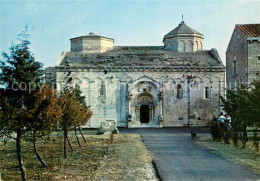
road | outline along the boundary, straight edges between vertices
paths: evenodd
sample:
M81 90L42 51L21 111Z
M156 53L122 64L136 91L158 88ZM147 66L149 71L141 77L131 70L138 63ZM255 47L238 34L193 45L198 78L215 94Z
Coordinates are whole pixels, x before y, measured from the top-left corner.
M233 163L222 157L205 149L199 147L191 140L190 135L190 128L137 128L135 129L120 129L120 133L135 133L140 134L143 140L147 147L154 155L157 169L162 180L167 181L179 181L183 180L194 181L204 180L215 181L224 180L229 181L256 180L260 180L260 175L256 175L246 167ZM204 130L196 130L198 136L202 136L208 134Z

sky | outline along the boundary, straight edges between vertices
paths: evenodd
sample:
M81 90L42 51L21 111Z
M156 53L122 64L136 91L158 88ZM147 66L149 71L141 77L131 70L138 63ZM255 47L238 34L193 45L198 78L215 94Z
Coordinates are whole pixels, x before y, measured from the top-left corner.
M163 46L163 36L178 26L182 19L183 13L185 23L190 27L204 35L204 50L216 48L224 64L225 64L225 52L232 34L235 24L245 24L260 23L260 0L242 0L238 1L232 0L219 1L205 0L182 0L176 1L162 0L142 1L132 0L111 0L87 1L67 0L63 1L59 0L33 0L29 1L19 0L10 0L6 1L0 0L0 52L5 52L10 53L9 49L13 42L17 42L17 35L24 30L25 26L28 25L31 43L30 48L36 59L44 64L44 67L54 66L62 51L70 51L70 38L86 35L90 32L103 36L115 39L115 46Z

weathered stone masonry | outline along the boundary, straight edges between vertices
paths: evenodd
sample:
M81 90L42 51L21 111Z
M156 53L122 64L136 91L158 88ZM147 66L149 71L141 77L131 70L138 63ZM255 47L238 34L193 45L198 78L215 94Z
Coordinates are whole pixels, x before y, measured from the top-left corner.
M236 25L234 29L233 33L226 52L226 63L227 71L226 76L227 84L227 88L234 88L240 84L244 84L249 85L252 81L260 78L260 24L246 24L244 25Z
M172 50L162 46L152 47L124 47L108 46L107 50L101 51L95 42L95 47L91 49L91 44L85 45L85 53L84 47L78 48L83 51L63 52L55 67L46 68L46 80L50 83L56 85L57 90L61 90L64 85L67 85L80 87L88 105L93 112L92 117L86 126L95 128L100 127L101 123L107 120L114 120L118 127L165 127L190 125L199 126L206 125L208 121L219 114L220 110L220 104L219 95L224 95L225 79L225 69L215 49L209 50L198 50L193 49L192 52L181 52ZM186 39L192 34L192 38L198 33L188 29L181 24L177 28L180 30L172 37L180 39L177 35L187 33ZM81 38L83 39L94 38L99 35L92 34ZM94 48L96 52L93 53Z

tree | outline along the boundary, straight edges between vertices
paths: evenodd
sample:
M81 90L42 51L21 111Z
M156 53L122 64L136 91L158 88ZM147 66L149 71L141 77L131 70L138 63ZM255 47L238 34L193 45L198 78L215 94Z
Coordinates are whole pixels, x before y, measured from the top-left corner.
M77 128L78 128L84 142L86 143L86 140L82 133L80 126L83 125L85 125L90 117L92 116L92 113L88 114L89 110L86 104L85 100L85 96L82 96L82 91L81 91L79 86L76 86L75 90L75 94L76 98L80 103L82 108L83 108L83 111L87 111L80 114L78 115L82 115L77 121L74 126L75 135L79 146L81 147L81 145L77 135ZM87 115L87 117L82 116L86 113Z
M92 112L90 111L88 107L81 104L80 105L80 106L78 110L77 111L77 116L75 120L75 133L79 146L80 144L79 140L77 136L76 127L78 127L81 135L85 143L86 143L86 141L82 133L80 128L82 125L86 125L86 124L91 117L92 116Z
M260 130L260 79L259 79L255 81L251 84L251 93L250 100L252 100L250 105L248 106L249 108L249 118L252 122L252 127L254 132L253 135L253 144L255 147L256 151L259 151L260 133L259 134Z
M258 128L259 130L260 124L260 81L258 80L259 81L254 81L250 86L246 86L242 85L235 90L228 90L226 95L226 99L222 98L221 96L221 100L224 110L231 116L232 120L233 135L232 136L235 146L237 141L238 136L238 132L242 132L242 136L243 148L245 147L248 140L247 128L252 127L256 129L256 132Z
M56 91L53 90L50 85L45 85L42 90L37 93L34 107L32 111L32 119L30 122L30 129L32 132L33 137L32 139L34 150L35 153L38 159L44 167L47 167L47 165L43 160L39 154L37 150L36 143L36 138L39 137L49 136L52 130L56 128L61 115L61 110L58 103L58 99Z
M221 98L224 108L224 110L231 116L232 120L232 127L234 132L242 132L242 137L243 147L245 147L245 145L248 140L247 131L247 127L250 126L250 121L249 117L248 106L250 103L250 98L249 100L250 93L247 86L241 85L241 87L237 87L237 89L235 90L229 90L227 91L226 100L222 99ZM234 138L237 136L233 134Z
M74 125L74 119L76 115L76 111L77 107L75 106L76 104L76 100L73 96L72 90L68 88L66 88L60 92L59 101L60 106L62 111L61 119L59 123L59 126L63 129L64 139L64 159L68 158L67 157L67 153L66 144L68 141L69 143L67 133L69 128ZM70 145L70 147L72 151L72 147Z
M7 53L1 53L5 60L0 60L0 92L1 100L0 105L2 113L2 118L0 123L1 127L1 133L11 138L15 139L16 143L16 147L17 157L21 174L22 181L26 180L26 175L22 160L21 149L21 141L24 135L29 131L30 119L32 115L30 111L32 105L31 103L35 101L35 94L40 88L40 82L41 82L43 73L42 64L36 61L33 55L29 49L30 42L28 40L27 27L25 31L18 35L18 39L21 43L13 44L10 48L11 52L9 56ZM12 133L17 134L13 137Z
M260 79L256 80L257 81L252 82L251 87L251 93L250 97L251 103L248 108L250 108L247 110L250 110L249 117L249 119L253 121L252 124L253 127L260 129Z
M59 103L61 107L62 112L61 119L59 123L60 127L63 129L64 135L64 157L66 160L67 156L66 141L69 145L71 150L73 150L71 146L67 135L68 133L68 129L72 127L72 126L79 125L79 126L88 121L92 114L88 109L87 107L83 106L76 95L76 90L72 88L68 87L67 87L62 91L61 92L59 98Z

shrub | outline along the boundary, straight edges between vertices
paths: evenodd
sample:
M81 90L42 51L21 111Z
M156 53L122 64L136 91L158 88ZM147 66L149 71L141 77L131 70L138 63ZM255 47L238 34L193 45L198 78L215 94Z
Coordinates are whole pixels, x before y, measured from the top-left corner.
M238 142L239 138L238 134L235 130L233 133L232 131L232 138L234 146L238 147L236 146L238 146Z
M230 130L225 127L224 127L220 129L222 129L222 131L225 145L226 144L230 144L231 132Z
M257 152L259 152L259 144L260 140L259 133L255 132L254 133L252 138L253 140L253 144Z
M213 140L216 141L221 141L222 137L222 131L220 125L219 127L218 121L216 117L213 117L213 119L211 123L210 130L211 135Z

